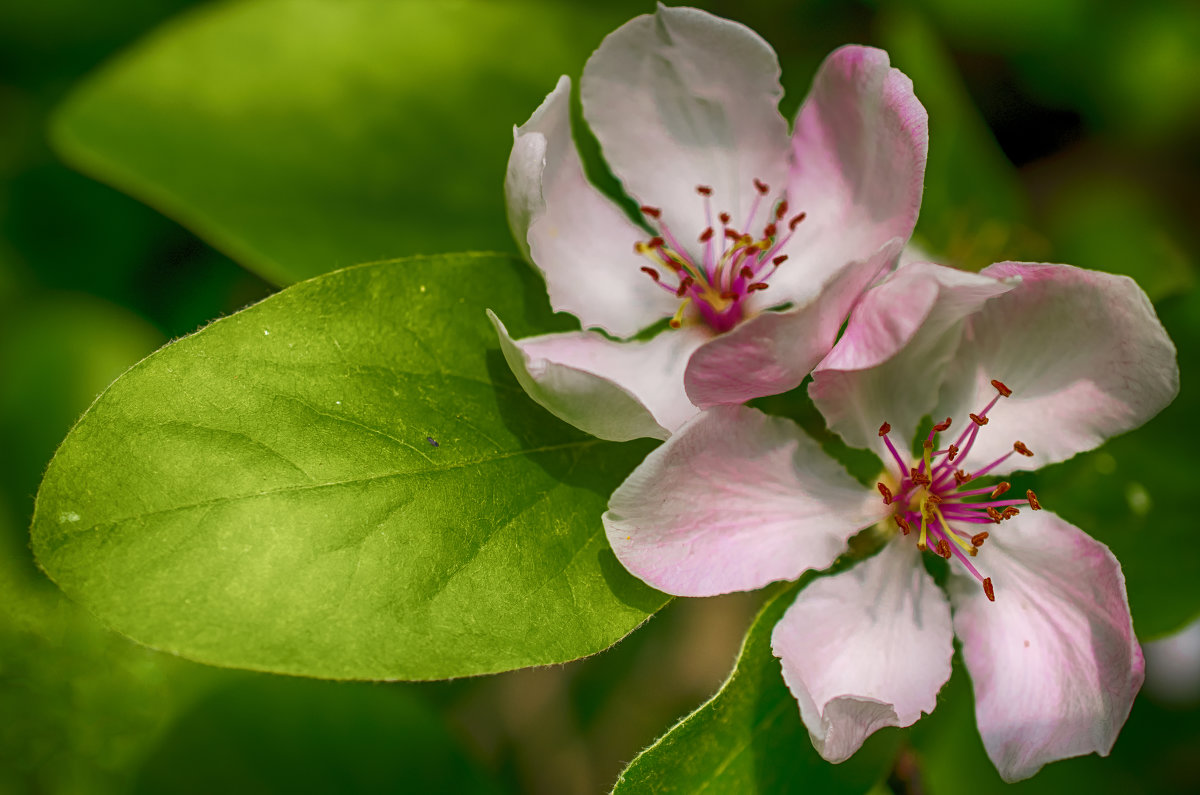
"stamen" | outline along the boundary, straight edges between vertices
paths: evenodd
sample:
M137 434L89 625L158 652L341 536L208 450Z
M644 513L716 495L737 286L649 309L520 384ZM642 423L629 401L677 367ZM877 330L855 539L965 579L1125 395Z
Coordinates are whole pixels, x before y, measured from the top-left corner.
M951 551L948 543L944 537L938 540L936 547L936 550L939 555L948 560L951 558Z
M727 212L723 212L718 215L719 219L723 225L727 225L731 219L731 215Z
M757 178L756 177L753 181L755 187L761 195L765 195L770 191L769 186Z
M877 483L877 487L882 496L885 505L890 505L893 500L893 493L883 482Z
M781 220L786 214L788 207L788 203L785 198L777 207L775 213L775 218L777 221Z
M910 473L910 477L914 485L922 486L926 486L930 485L931 481L928 475L916 468L911 468Z
M991 602L995 601L994 589L992 583L991 578L984 578L982 585L986 596Z
M950 444L948 450L948 461L953 461L959 452L959 447L954 444Z
M984 531L972 536L971 541L972 545L979 548L989 536L988 531Z
M669 322L670 327L674 329L678 329L681 327L683 314L686 307L690 300L690 299L681 303L675 314Z
M1041 510L1041 507L1036 495L1031 488L1025 493L1031 510Z
M797 225L802 222L806 217L806 212L801 212L792 218L788 223L789 231L794 231Z
M1008 482L1000 482L990 494L991 499L995 499L1007 492L1011 488L1011 484Z
M957 469L954 473L954 479L958 485L962 485L972 480L972 476L961 469Z
M933 432L942 432L949 429L952 423L951 417L947 417L944 421L933 426Z
M660 276L658 272L653 268L649 267L641 267L640 270L646 273L656 282L660 282Z
M767 289L770 286L766 283L760 282L746 286L746 292L751 292L763 290Z
M676 297L682 298L689 288L694 284L695 280L689 275L682 279L676 291Z
M972 413L968 416L976 425L981 427L988 424L989 420L986 416L982 416Z
M639 208L642 213L647 216L658 220L661 216L661 209L653 206L644 205Z
M743 266L739 272L739 275L748 280L753 278L754 272L752 268L748 266Z
M880 427L878 432L878 436L883 437L887 435L891 429L890 423L884 422Z
M998 524L1002 521L1003 517L1001 513L994 508L989 507L985 509L989 517L991 517L994 522Z
M787 260L789 258L788 255L780 255L775 257L771 262L777 267Z
M991 382L992 386L997 389L1000 395L1007 398L1011 396L1012 392L1007 386L1000 381L993 379Z
M1020 513L1018 508L1010 506L1005 508L1001 513L1001 517L1005 520L1010 519Z
M1014 450L1021 455L1028 457L1032 457L1034 454L1022 441L1016 441L1013 445Z
M706 243L712 239L714 232L713 228L710 226L704 230L698 238L699 242Z
M700 185L696 187L697 193L701 195L706 197L710 197L713 193L713 189L709 186L704 185Z
M894 517L897 524L905 536L909 535L911 531L911 526L907 519L901 515L897 514Z

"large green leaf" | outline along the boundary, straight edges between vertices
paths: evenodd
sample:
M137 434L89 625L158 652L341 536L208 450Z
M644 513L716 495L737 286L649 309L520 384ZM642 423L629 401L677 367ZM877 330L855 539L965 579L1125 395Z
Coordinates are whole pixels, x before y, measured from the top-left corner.
M484 311L493 307L520 335L551 324L541 284L525 265L504 255L461 254L378 263L339 271L293 287L166 347L119 378L75 427L52 461L38 496L33 529L34 550L42 567L65 591L118 630L148 645L214 664L334 678L441 678L570 660L604 649L637 626L666 599L625 573L607 545L599 519L611 491L649 449L646 443L616 445L589 438L549 416L526 397L507 369Z
M865 793L883 778L890 765L901 734L892 728L877 732L851 760L835 766L819 758L800 719L798 704L784 684L778 659L773 656L770 644L771 632L802 586L813 578L810 574L799 583L779 587L757 616L746 637L733 673L716 695L636 757L617 782L613 795L688 793Z
M505 219L502 184L514 124L524 122L563 73L577 74L588 54L626 15L617 8L532 0L489 2L481 0L252 0L217 4L177 18L81 86L62 108L52 132L58 151L70 163L173 216L243 264L279 285L357 263L403 254L513 248Z

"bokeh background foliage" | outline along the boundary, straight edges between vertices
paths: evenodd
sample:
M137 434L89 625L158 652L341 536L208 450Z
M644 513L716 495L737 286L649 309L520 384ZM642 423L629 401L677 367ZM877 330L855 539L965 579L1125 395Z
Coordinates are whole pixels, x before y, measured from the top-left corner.
M605 33L651 4L511 1L257 0L199 3L180 0L50 1L0 4L0 435L0 792L379 791L403 781L421 790L591 792L610 788L626 763L719 688L762 597L674 601L646 626L603 655L566 666L426 685L304 681L209 668L130 643L68 600L37 569L28 545L34 492L59 440L107 383L161 344L293 282L361 262L474 249L512 253L500 187L511 135L563 73L574 76ZM1190 379L1200 351L1200 296L1194 290L1200 207L1200 9L1184 0L1139 3L929 0L701 3L758 29L779 51L790 117L824 53L850 40L886 47L930 111L930 161L918 239L930 252L969 269L1003 258L1047 260L1130 274L1149 292L1180 351L1181 397L1147 428L1037 475L1036 486L1045 503L1110 545L1124 563L1138 635L1147 640L1176 630L1197 616L1200 553L1191 541L1191 424L1200 397ZM730 686L639 759L622 785L632 787L652 756L663 770L694 771L712 792L725 780L703 780L713 748L683 740L724 704L717 726L744 741L735 768L738 784L775 792L810 789L807 739L795 713L759 709L781 694L752 630ZM1141 696L1111 758L1061 762L1016 789L1051 792L1082 784L1094 791L1191 791L1200 780L1198 712L1188 698L1149 693ZM901 749L880 787L937 792L1001 789L974 732L968 680L958 670L934 714L911 731L884 731L872 751ZM590 173L607 191L618 192L585 129L576 127ZM820 435L801 397L775 404ZM855 792L867 787L849 770L837 773Z

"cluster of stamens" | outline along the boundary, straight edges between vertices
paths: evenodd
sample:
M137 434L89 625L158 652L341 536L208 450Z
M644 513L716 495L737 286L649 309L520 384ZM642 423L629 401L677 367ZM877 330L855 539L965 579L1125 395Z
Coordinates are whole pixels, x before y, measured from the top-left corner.
M727 211L716 216L720 226L713 225L712 187L700 185L695 189L704 198L706 227L696 241L703 246L702 258L695 258L666 225L659 208L644 205L640 209L647 222L659 234L635 244L635 251L649 258L655 265L640 268L660 287L682 300L670 322L671 328L680 328L689 305L694 307L701 318L717 332L728 331L743 319L745 298L752 293L767 289L767 280L788 257L779 253L791 238L806 213L798 213L786 221L786 230L781 233L788 211L788 203L784 198L769 212L758 238L744 230L752 228L770 188L760 180L754 179L755 197L743 226L738 229Z
M923 444L923 456L916 466L907 466L889 437L891 426L885 422L878 430L899 469L900 477L895 490L882 482L876 484L886 506L895 506L892 518L899 529L906 536L920 528L916 546L923 551L929 550L948 560L955 556L979 580L988 599L996 601L991 578L984 578L971 561L990 534L979 525L998 524L1020 514L1019 505L1040 511L1040 503L1032 490L1027 490L1025 499L1001 499L1012 487L1007 481L985 487L965 488L997 467L1015 453L1032 458L1033 452L1020 441L1014 442L1012 450L970 474L961 468L980 431L988 422L988 413L1002 397L1008 398L1012 393L1001 381L992 380L998 393L979 414L969 414L971 423L954 442L944 449L934 450L934 436L951 428L951 418L934 425Z

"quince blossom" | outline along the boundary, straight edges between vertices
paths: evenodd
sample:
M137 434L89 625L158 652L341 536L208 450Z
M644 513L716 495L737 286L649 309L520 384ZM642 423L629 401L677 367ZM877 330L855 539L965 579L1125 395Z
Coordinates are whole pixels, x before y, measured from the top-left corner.
M841 573L818 578L804 588L773 631L772 646L816 748L830 762L846 760L878 727L910 725L935 707L937 693L950 676L954 634L975 687L977 723L987 752L1005 780L1026 779L1050 761L1093 752L1108 754L1143 681L1144 663L1132 626L1122 571L1109 549L1048 510L1033 492L1011 495L1008 481L984 483L979 479L1064 460L1148 420L1172 400L1179 387L1175 350L1143 292L1128 278L1057 265L1000 263L976 275L928 264L904 265L864 295L837 344L814 372L808 393L831 427L851 445L872 448L886 464L876 489L854 481L792 422L743 407L714 407L689 422L646 459L614 494L604 521L613 550L627 569L654 587L676 595L704 596L755 588L833 564L854 534L868 527L883 549ZM948 559L948 600L921 562L922 550ZM907 454L921 417L939 417L918 457Z
M771 47L749 28L695 9L658 7L656 14L637 17L608 36L586 64L581 81L582 110L611 167L641 209L638 224L588 182L572 139L569 108L570 80L564 77L527 122L516 130L505 183L510 222L520 246L544 276L553 309L576 315L586 330L512 341L501 321L492 315L508 363L529 395L557 416L601 438L621 441L645 436L665 438L702 408L786 391L797 386L834 343L838 330L863 290L894 262L914 227L920 203L927 147L927 116L910 83L881 50L851 45L837 50L822 65L790 131L780 112L779 64Z

